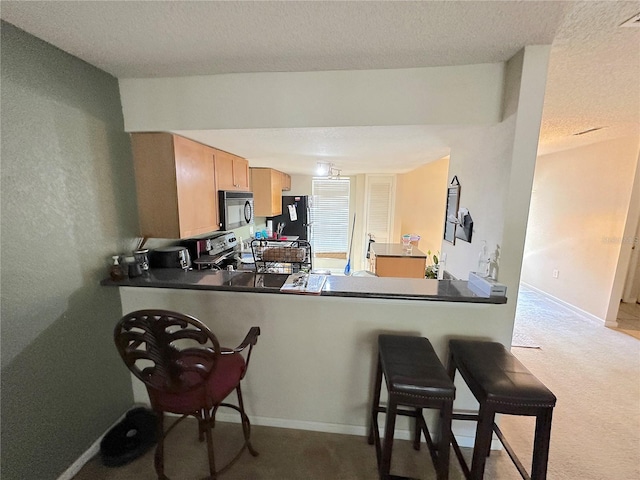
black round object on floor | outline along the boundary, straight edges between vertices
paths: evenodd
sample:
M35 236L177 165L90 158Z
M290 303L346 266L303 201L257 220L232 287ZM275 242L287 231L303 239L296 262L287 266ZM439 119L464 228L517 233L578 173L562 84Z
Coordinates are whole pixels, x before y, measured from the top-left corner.
M124 465L141 456L157 442L157 418L155 412L143 407L138 407L129 411L123 420L112 428L103 438L100 445L100 451L103 464L108 467L115 467Z

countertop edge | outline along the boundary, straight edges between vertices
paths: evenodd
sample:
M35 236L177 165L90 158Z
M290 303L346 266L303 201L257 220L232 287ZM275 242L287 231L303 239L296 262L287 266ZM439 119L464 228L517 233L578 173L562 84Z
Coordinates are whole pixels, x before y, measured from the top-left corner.
M382 277L371 286L370 278L365 292L361 286L357 288L358 277L327 277L330 281L321 294L305 294L281 292L278 284L281 279L283 284L287 275L263 277L276 282L270 286L255 286L257 274L251 273L237 279L245 280L243 284L231 285L235 275L224 272L208 278L206 273L189 274L192 272L172 271L167 269L159 273L159 278L152 276L144 276L116 281L109 278L102 280L100 285L110 287L158 288L205 291L228 291L232 292L277 294L310 297L340 297L419 301L486 304L507 304L508 297L489 297L479 296L468 290L466 281L454 280L389 279L385 282ZM421 293L414 287L417 285L426 290L433 290L433 284L422 284L421 282L441 282L436 287L436 291L441 289L442 293L429 292ZM407 282L407 292L400 292L398 287L403 280ZM351 278L355 280L353 288L349 286ZM330 289L333 283L337 284L338 288ZM219 280L217 285L210 281L213 279Z

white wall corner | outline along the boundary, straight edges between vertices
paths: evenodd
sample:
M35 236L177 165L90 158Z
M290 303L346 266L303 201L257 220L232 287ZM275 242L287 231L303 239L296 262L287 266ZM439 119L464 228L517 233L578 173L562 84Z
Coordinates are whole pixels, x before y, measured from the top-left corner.
M60 475L57 480L72 480L85 464L90 461L93 457L99 453L101 441L107 433L125 418L127 412L125 412L92 444L89 448Z
M506 187L504 228L501 253L500 281L508 286L513 293L517 292L520 279L533 181L546 84L549 58L551 46L526 46L524 51L518 52L508 64L507 69L521 67L519 86L511 85L507 87L508 97L518 92L517 110L515 114L515 127L508 182ZM518 77L517 72L508 72L507 77L514 80ZM506 105L510 105L513 100L506 100Z

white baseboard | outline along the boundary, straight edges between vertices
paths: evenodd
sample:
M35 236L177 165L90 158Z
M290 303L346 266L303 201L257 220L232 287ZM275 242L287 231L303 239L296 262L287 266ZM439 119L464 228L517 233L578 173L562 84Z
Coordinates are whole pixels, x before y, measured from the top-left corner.
M97 454L100 450L100 444L105 435L116 425L124 419L127 412L125 412L122 416L113 423L83 454L57 478L60 480L72 480L75 475L81 470L83 466Z
M337 424L266 417L250 416L251 424L254 425L330 433L351 435L364 437L368 436L368 429L364 426ZM107 432L124 419L126 412L111 426L64 472L56 480L72 480L85 464L99 452L100 443ZM473 426L469 428L453 425L453 432L460 447L473 448L475 432L475 423L469 422L463 422ZM218 412L215 419L223 422L240 423L239 414ZM412 433L408 430L395 429L394 439L413 440ZM501 445L494 435L491 450L501 449ZM384 426L381 426L380 436L384 436Z
M599 317L579 308L552 295L531 285L521 281L521 286L531 290L543 296L549 300L575 313L585 317L592 320L597 321L606 325L605 319Z
M265 417L250 416L251 425L254 425L329 433L351 435L365 437L368 435L368 428L363 426L325 423ZM453 432L460 447L473 447L475 435L475 423L469 422L470 428L465 428L461 426L453 427ZM216 417L219 421L234 423L240 423L240 419L238 415L233 413L226 413L218 412ZM413 440L412 432L405 429L396 429L394 435L394 439ZM501 445L497 439L493 440L491 450L501 449ZM380 426L380 435L384 437L384 425Z

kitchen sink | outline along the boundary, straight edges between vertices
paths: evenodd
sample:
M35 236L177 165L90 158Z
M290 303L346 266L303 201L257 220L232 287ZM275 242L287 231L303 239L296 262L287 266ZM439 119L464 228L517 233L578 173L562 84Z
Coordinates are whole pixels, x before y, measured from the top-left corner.
M253 272L241 272L236 271L232 272L227 272L232 275L228 282L225 283L230 286L239 286L254 287L254 280L255 276Z

